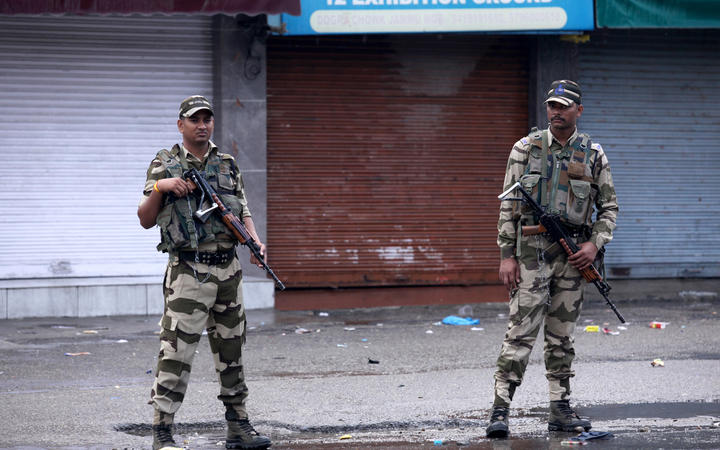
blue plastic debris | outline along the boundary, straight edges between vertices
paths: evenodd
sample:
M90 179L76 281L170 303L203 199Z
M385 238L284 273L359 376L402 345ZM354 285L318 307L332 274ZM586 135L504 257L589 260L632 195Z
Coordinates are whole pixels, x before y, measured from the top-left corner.
M578 441L584 441L596 439L608 439L614 437L613 433L602 431L591 431L589 432L584 432L580 433L577 437L572 438L569 440Z
M470 317L464 318L456 316L451 315L446 317L442 321L442 323L448 325L476 325L480 323L479 319L473 319Z

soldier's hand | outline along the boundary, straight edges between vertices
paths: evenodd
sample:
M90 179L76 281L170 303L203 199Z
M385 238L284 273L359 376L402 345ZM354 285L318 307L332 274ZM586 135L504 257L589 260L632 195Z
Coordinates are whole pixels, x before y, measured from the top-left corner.
M260 253L263 258L267 264L267 253L265 244L261 242L257 242L257 243L260 248ZM250 258L251 263L256 265L261 268L263 267L262 263L256 258L254 254L251 253L251 260Z
M580 250L574 254L568 257L568 261L578 270L582 270L590 266L594 262L598 249L593 243L588 241L583 243L579 245Z
M520 281L520 269L517 260L513 257L502 259L500 266L499 273L499 277L502 282L509 291L516 290Z
M166 178L158 181L157 186L158 190L162 193L167 193L171 192L179 197L183 197L189 194L194 189L194 185L188 181L182 178Z

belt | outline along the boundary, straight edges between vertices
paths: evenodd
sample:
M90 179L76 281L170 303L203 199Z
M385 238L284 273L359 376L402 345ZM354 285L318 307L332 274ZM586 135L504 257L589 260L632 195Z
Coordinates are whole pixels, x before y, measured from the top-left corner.
M563 226L568 234L569 235L574 238L583 237L589 228L584 225L577 226L564 223L563 222Z
M197 254L198 262L209 265L213 265L224 264L233 259L236 256L235 247L225 250L220 250L216 252L206 252L182 251L178 253L180 260L194 262Z

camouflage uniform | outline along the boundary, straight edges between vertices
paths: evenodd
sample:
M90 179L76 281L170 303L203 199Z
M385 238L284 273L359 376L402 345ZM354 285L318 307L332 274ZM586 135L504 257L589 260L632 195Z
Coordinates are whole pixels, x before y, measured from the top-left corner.
M234 251L234 238L223 232L224 226L212 215L206 225L197 224L199 239L197 250L202 252L232 251L228 261L212 265L199 262L181 260L178 251L191 250L192 245L177 237L174 242L184 242L184 248L173 248L171 236L178 232L168 232L163 226L161 216L171 217L169 210L174 203L166 194L163 208L158 216L158 223L161 227L163 241L157 248L169 251L169 259L163 284L165 303L164 313L161 320L161 348L150 402L156 410L154 422L172 423L172 416L181 405L186 391L194 355L203 331L206 328L220 383L219 399L241 419L246 418L245 402L248 392L244 379L241 348L245 341L246 321L242 296L240 263ZM235 164L231 156L220 152L212 142L205 160L201 161L178 144L170 151L161 151L151 163L147 173L143 201L148 198L156 181L176 175L168 170L169 155L176 159L185 160L187 164L201 171L207 169L210 161L218 161L219 175L208 182L219 192L234 192L235 213L244 217L250 216L245 197L241 175L233 169ZM179 198L174 202L187 202L187 198Z
M569 379L575 374L570 367L575 354L573 332L582 306L584 281L580 272L568 263L566 255L556 243L552 245L544 235L521 236L520 225L536 225L529 208L517 202L502 201L498 226L498 244L501 250L501 258L516 257L519 263L521 282L511 294L509 324L497 363L494 406L509 407L516 388L521 382L537 335L544 320L544 357L551 401L566 400L570 393ZM575 132L564 147L547 131L535 132L517 142L510 153L504 183L504 191L518 181L541 202L540 185L545 190L547 208L551 212L562 215L569 231L578 243L590 240L599 250L612 239L618 210L616 195L606 155L598 143L590 143L589 136ZM542 133L547 133L549 153L546 161L547 183L542 182ZM596 221L592 222L593 204L596 210Z

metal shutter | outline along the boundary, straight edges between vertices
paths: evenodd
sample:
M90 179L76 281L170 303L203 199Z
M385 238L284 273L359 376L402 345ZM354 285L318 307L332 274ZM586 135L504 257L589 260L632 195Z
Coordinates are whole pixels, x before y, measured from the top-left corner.
M212 83L210 17L177 16L77 17L14 16L0 18L0 106L5 120L0 121L0 132L3 138L0 207L3 213L0 222L0 278L18 278L153 275L161 274L164 257L155 251L159 233L156 229L142 230L136 215L147 167L157 151L178 141L179 136L175 123L180 100L194 93L211 95Z
M470 35L371 35L346 37L273 37L268 43L268 238L272 263L289 287L437 285L496 283L499 252L496 241L499 206L497 196L501 189L507 158L513 143L527 133L528 56L524 38Z
M593 34L589 44L580 48L580 83L583 88L585 109L579 126L603 146L608 156L619 198L620 212L615 240L608 246L607 262L610 276L630 278L720 276L720 223L717 219L720 208L720 191L716 177L720 170L720 62L720 34L716 31L615 31Z

